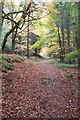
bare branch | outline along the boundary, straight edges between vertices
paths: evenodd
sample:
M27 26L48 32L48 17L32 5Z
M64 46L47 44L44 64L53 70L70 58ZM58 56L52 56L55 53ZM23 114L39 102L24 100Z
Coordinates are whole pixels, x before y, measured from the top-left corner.
M15 14L22 13L24 12L22 9L21 11L13 12L11 12L5 15Z
M15 23L16 25L16 21L12 20L2 9L2 13L6 16L3 16L3 18L7 19Z

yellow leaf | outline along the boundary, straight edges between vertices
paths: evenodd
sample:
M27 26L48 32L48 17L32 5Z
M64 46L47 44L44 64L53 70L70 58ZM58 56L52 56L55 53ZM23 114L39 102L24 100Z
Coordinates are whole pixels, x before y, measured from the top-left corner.
M22 18L20 18L20 20L22 23L24 19Z

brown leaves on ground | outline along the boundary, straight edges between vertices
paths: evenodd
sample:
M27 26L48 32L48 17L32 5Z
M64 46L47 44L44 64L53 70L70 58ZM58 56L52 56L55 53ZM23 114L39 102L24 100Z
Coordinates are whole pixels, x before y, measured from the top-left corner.
M48 63L43 60L42 63L39 63L37 64L30 61L28 61L20 63L14 62L14 66L15 66L13 71L10 71L10 70L2 75L2 88L4 92L3 96L2 97L3 100L2 105L3 109L2 114L2 118L13 119L32 118L78 118L78 77L78 72L77 68L63 67L62 68L53 66L53 65ZM72 78L68 78L65 76L65 72L66 73L72 74L73 77Z

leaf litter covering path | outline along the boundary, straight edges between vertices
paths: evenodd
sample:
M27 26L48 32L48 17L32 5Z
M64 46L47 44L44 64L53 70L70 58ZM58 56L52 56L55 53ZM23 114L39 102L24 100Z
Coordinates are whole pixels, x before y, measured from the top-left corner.
M2 105L3 107L3 112L2 117L5 118L9 119L13 118L17 119L24 118L78 118L78 92L77 87L78 83L77 76L78 72L76 68L62 68L56 67L51 64L50 64L44 60L43 62L37 64L32 62L27 61L23 63L13 63L15 64L15 68L14 71L7 71L9 72L5 74L4 73L2 78L3 86L3 92L4 90L3 99ZM71 73L73 74L73 78L66 78L64 75L65 72ZM5 81L11 81L10 85L8 86L4 85L6 84Z

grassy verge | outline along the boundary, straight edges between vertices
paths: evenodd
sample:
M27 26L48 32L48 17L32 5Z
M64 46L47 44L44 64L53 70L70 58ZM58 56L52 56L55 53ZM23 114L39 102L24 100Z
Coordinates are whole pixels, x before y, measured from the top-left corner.
M50 59L48 62L55 65L55 66L66 67L78 67L78 64L71 64L61 63L54 59Z

